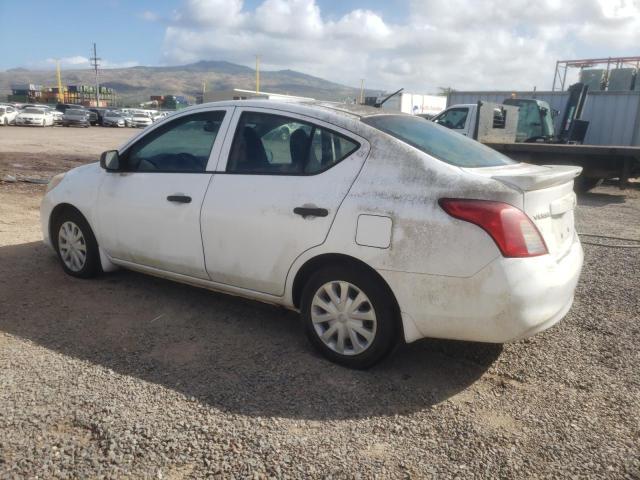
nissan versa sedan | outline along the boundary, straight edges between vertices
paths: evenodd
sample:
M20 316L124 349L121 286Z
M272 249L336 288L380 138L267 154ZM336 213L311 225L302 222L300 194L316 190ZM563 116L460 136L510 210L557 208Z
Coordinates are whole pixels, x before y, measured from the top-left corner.
M248 100L205 104L188 108L150 126L117 150L103 152L99 163L79 167L51 179L40 210L45 241L57 254L65 272L84 279L121 267L298 310L309 339L328 359L353 368L367 368L383 358L398 343L429 337L503 343L528 337L557 323L571 307L584 256L574 226L575 195L571 186L580 169L572 166L535 166L516 162L472 140L417 117L357 106Z

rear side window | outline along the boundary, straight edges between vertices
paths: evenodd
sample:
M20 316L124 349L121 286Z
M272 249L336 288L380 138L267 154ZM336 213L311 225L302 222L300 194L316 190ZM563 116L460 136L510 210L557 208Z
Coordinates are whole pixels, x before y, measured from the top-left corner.
M480 167L497 166L518 163L496 151L460 134L420 118L408 115L378 115L362 118L363 122L396 138L442 161L460 167Z
M253 112L244 112L240 118L227 165L227 173L310 175L320 173L336 164L354 152L359 146L356 142L332 131L300 120L278 115Z

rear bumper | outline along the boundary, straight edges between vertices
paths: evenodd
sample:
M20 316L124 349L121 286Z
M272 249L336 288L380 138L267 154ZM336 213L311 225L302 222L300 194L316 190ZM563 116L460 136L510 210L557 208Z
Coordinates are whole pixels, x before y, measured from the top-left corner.
M406 340L412 341L422 337L428 337L499 343L514 341L531 336L552 326L562 319L570 309L583 263L583 250L577 237L567 253L561 259L555 259L548 255L524 259L499 257L473 276L466 278L437 276L385 271L379 271L395 293L402 313Z

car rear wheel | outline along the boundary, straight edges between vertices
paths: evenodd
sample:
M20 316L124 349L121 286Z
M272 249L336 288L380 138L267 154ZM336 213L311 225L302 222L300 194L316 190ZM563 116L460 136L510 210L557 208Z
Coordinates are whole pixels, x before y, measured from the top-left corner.
M56 218L52 229L53 243L63 268L67 274L81 278L92 278L100 273L101 269L98 245L94 235L88 223L80 213L74 210L67 210Z
M326 357L332 361L351 368L363 369L374 365L390 352L397 340L398 320L394 301L389 291L382 282L363 269L350 267L330 266L320 270L311 276L303 292L301 313L307 335L311 343Z

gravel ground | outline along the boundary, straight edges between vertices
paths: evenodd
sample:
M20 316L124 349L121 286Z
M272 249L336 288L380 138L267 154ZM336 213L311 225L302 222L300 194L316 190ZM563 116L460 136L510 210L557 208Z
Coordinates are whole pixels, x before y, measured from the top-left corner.
M528 340L502 346L461 342L426 340L401 348L393 357L369 371L349 371L317 357L303 337L294 313L129 272L117 272L90 282L66 277L50 252L40 242L37 207L44 188L36 185L0 183L0 478L307 478L640 478L640 308L640 251L586 245L584 269L573 309L561 324ZM124 131L99 129L72 131L74 136L94 135L84 154L65 155L62 128L26 133L17 128L0 129L0 175L24 169L42 177L94 157L99 151L123 142ZM640 238L640 190L604 186L580 198L576 221L580 232ZM61 135L44 139L50 152L38 155L43 136L32 142L33 135ZM13 131L11 149L5 149L4 136Z

